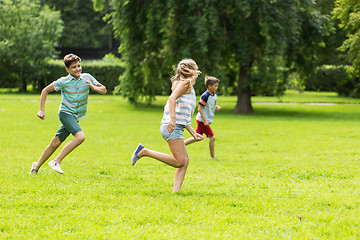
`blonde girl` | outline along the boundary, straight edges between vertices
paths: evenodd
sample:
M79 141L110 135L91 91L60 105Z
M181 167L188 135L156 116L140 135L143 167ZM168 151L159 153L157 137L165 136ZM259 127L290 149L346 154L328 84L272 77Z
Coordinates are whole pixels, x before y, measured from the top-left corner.
M196 132L191 126L191 118L194 112L196 104L196 100L195 91L193 87L200 72L197 65L193 59L184 59L178 63L175 74L171 79L172 83L172 92L164 108L164 112L160 127L160 131L163 137L167 142L172 153L172 155L167 154L148 149L141 144L138 145L132 156L131 162L133 166L140 158L145 156L150 157L176 168L173 192L180 192L189 162L189 157L184 143L183 136L184 127L193 136L196 141L204 140L204 137Z

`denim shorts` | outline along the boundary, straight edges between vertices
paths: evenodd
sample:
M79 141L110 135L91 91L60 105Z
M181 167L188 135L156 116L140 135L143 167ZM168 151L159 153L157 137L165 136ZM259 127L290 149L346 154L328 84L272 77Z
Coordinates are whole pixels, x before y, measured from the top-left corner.
M62 143L67 137L68 137L70 133L73 135L82 130L78 122L74 116L70 113L60 111L58 115L60 120L62 124L55 135L56 137L57 135Z
M160 132L161 132L163 138L167 141L171 140L172 139L183 139L183 134L185 126L184 125L176 124L174 130L170 134L167 129L168 124L161 124L160 128Z

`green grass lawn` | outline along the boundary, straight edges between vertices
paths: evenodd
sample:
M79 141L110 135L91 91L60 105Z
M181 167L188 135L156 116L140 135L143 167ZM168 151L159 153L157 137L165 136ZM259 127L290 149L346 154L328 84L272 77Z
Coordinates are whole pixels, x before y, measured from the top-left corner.
M254 102L281 102L285 103L289 102L306 103L343 103L360 104L360 99L343 97L338 96L337 93L333 92L310 92L306 91L302 93L297 92L299 91L291 90L287 90L285 95L284 96L276 97L255 97L253 98Z
M57 114L61 95L50 95L46 104L46 118L43 122L35 116L39 108L39 95L0 94L0 119L1 123L0 150L0 239L356 239L360 238L360 178L359 133L360 105L354 104L319 105L297 104L267 104L263 102L279 102L278 98L253 97L255 114L251 116L236 115L232 113L236 101L235 97L218 97L218 104L224 108L216 114L212 128L216 136L215 151L220 160L211 160L208 148L208 140L187 146L190 162L181 193L171 194L174 175L173 168L149 158L143 158L133 167L130 163L131 154L139 142L152 149L170 153L168 146L159 133L159 124L161 120L166 97L158 97L153 106L128 104L122 97L91 95L86 118L80 122L86 136L85 142L67 157L62 164L65 175L57 174L46 163L36 176L29 176L31 164L38 159L44 148L48 144L60 125ZM290 91L280 101L285 102L359 103L358 99L340 98L331 93L306 93L301 95ZM185 138L191 136L185 132Z

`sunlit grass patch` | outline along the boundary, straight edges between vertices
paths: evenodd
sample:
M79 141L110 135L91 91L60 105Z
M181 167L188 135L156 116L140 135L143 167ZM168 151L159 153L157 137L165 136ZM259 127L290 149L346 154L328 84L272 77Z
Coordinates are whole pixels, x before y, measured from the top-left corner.
M359 239L360 190L359 186L360 158L359 153L360 105L317 105L295 104L287 105L259 104L254 101L255 114L251 116L236 115L232 113L237 98L220 96L217 103L224 108L216 114L212 128L216 136L215 151L220 160L210 159L208 140L187 146L190 162L182 191L176 194L171 193L175 169L148 158L143 158L134 166L130 166L130 157L136 145L140 142L152 149L170 153L169 147L158 132L166 97L158 97L153 106L142 104L132 106L120 96L90 95L87 117L79 122L86 135L86 141L66 158L62 165L65 175L57 174L45 164L37 176L29 176L31 163L38 159L44 148L48 144L60 125L57 115L60 95L49 95L46 105L46 119L42 121L36 117L39 106L39 96L29 95L3 94L0 98L0 119L2 126L0 146L0 239L41 239L45 238L86 239L307 239Z

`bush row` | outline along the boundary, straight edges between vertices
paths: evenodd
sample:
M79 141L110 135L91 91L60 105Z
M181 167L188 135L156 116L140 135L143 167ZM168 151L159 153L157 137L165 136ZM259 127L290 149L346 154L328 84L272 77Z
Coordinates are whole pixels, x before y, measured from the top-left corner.
M120 84L120 80L119 79L120 75L124 72L124 64L117 62L113 62L103 61L97 60L99 61L82 61L81 64L83 73L89 73L93 76L102 84L107 87L107 94L112 94L116 86ZM61 77L68 75L65 69L64 64L61 60L51 60L48 65L46 74L44 78L44 82L39 84L43 85L42 87L47 85Z
M305 80L305 90L314 91L329 91L336 92L341 95L345 95L349 96L349 93L352 88L351 84L351 80L346 71L346 66L325 65L318 68L317 73L315 73Z

